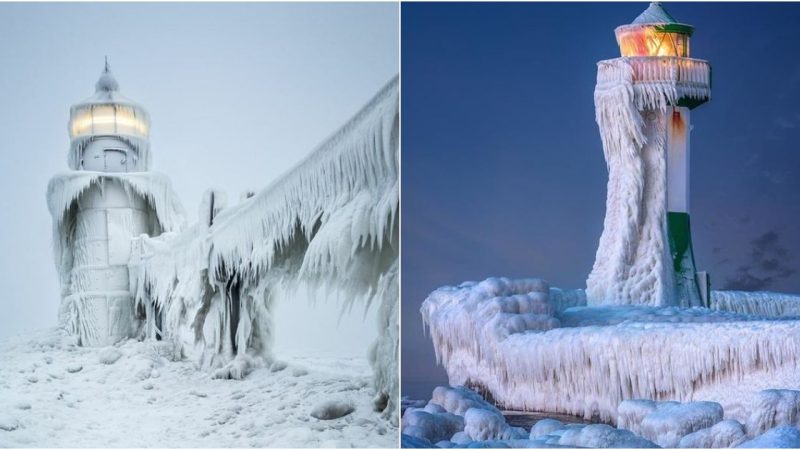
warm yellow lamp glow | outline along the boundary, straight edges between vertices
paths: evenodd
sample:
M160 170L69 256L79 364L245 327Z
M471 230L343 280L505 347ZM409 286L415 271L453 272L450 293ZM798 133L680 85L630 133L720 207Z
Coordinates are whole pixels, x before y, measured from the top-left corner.
M653 25L655 26L639 26L617 31L617 37L622 57L649 56L664 56L685 57L689 57L689 36L684 33L669 31L663 26Z
M148 136L149 128L147 121L142 117L138 117L132 108L114 105L94 105L86 109L82 109L76 112L71 119L70 128L71 137L90 135L111 134Z

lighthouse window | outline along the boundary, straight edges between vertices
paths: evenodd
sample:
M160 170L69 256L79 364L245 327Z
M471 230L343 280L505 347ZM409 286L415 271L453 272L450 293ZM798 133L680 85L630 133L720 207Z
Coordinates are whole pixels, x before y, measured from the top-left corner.
M689 37L687 34L665 30L658 26L648 26L619 31L618 40L622 56L628 57L637 56L664 56L689 57Z
M92 105L73 112L69 128L72 137L91 135L116 134L140 136L147 136L149 131L146 115L132 107L124 105Z
M108 105L102 105L92 108L92 112L93 134L115 134L117 130L116 130L115 107Z

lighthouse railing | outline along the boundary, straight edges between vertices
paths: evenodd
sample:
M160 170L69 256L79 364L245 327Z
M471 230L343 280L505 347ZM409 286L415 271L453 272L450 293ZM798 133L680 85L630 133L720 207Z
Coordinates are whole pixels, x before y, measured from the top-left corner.
M710 98L711 84L711 66L707 61L698 59L679 57L624 57L601 61L598 64L597 83L599 88L623 83L637 85L670 85L675 88L678 98L685 97L706 100Z

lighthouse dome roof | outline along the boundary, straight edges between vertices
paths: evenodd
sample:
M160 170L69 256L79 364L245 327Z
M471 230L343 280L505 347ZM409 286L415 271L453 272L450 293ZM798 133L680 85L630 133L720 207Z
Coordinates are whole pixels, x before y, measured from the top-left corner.
M694 28L690 25L678 21L662 7L661 2L652 2L645 11L635 18L632 23L620 26L615 30L618 36L622 32L640 30L654 27L667 32L684 34L690 36L693 34Z
M116 105L127 106L145 112L145 110L141 105L120 93L120 86L107 61L100 76L95 84L95 93L91 96L83 100L72 106L72 110L79 109L93 105L111 104Z
M678 21L665 10L660 2L651 2L647 9L634 19L633 24L651 24L678 23Z

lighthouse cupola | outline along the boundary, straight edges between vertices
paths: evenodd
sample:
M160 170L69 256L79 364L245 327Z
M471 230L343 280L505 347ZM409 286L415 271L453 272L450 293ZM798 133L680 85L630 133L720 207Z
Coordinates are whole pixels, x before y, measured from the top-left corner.
M692 26L680 23L673 18L669 13L665 11L660 2L654 2L630 24L617 27L615 33L622 57L643 56L657 56L690 57L690 38L694 30Z
M150 119L147 110L119 93L119 85L106 61L104 69L95 85L95 94L70 108L70 117L68 126L71 142L68 164L71 169L104 172L140 172L148 170L150 163L149 140Z

